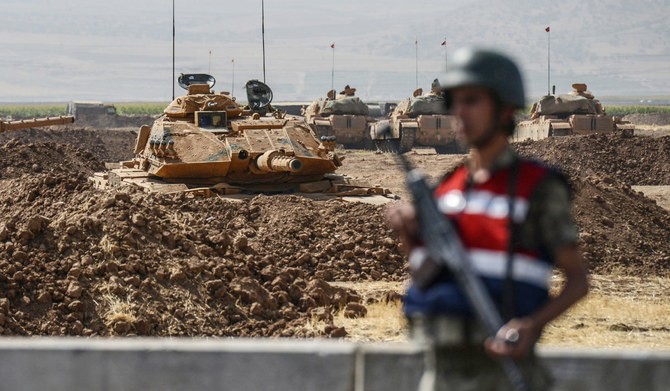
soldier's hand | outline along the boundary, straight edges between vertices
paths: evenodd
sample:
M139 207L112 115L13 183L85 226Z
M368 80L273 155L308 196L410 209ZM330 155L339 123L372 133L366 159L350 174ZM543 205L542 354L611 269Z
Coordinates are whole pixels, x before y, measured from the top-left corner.
M522 359L528 355L539 336L539 331L531 319L527 318L517 318L511 320L500 329L494 338L488 338L485 342L485 348L488 354L495 358L508 357L517 360Z
M406 250L409 250L414 241L418 233L418 229L414 207L410 202L399 202L391 205L386 209L386 219L388 224L399 236L399 238Z

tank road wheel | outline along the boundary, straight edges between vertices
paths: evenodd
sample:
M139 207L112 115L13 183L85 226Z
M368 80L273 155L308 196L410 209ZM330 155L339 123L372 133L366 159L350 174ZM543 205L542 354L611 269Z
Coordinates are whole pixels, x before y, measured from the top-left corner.
M402 153L410 151L414 145L415 141L416 133L416 129L412 127L400 127L400 137L398 149L398 153Z

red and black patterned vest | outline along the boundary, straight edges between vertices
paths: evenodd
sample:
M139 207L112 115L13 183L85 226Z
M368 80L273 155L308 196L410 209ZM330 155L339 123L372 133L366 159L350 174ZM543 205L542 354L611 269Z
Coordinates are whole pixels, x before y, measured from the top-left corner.
M510 206L509 196L511 168L503 168L497 171L484 183L468 186L468 169L464 166L460 166L436 188L434 194L439 210L453 221L467 251L475 270L483 277L504 280L509 256L510 234L509 212ZM514 223L519 225L525 221L529 206L530 198L537 185L551 173L549 169L534 161L519 160L517 168L513 214ZM526 248L516 245L513 260L513 279L518 282L524 282L543 289L548 289L549 279L553 266L549 260L543 259L538 250ZM415 247L410 254L410 267L419 265L425 256L425 250L421 247Z

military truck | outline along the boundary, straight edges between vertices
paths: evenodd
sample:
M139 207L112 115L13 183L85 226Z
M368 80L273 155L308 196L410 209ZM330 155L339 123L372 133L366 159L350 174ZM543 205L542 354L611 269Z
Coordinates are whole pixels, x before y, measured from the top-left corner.
M74 116L75 120L87 119L88 118L102 116L116 116L117 112L115 106L111 104L106 104L101 102L70 101L67 106L67 115Z
M372 143L369 137L369 125L375 121L370 115L370 108L354 94L356 90L348 85L337 95L333 89L327 93L327 99L316 100L300 112L314 131L321 137L335 137L337 143L347 148L372 148Z
M606 114L605 110L599 100L595 99L593 94L587 90L587 85L583 83L576 83L571 85L574 90L567 94L557 95L546 95L533 104L530 111L530 120L519 122L513 136L513 141L522 141L528 139L537 140L549 137L611 132L620 131L626 135L634 135L634 125L617 117Z
M379 121L371 127L370 136L378 149L385 152L402 153L410 150L414 147L432 147L439 153L459 153L463 151L456 138L457 134L454 123L454 116L449 114L443 97L440 92L439 84L436 78L430 92L425 94L421 88L414 91L413 97L399 102L387 120Z

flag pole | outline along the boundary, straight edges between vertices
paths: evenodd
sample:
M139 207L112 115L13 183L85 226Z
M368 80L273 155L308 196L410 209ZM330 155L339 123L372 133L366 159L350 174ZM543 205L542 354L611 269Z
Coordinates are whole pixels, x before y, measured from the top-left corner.
M415 36L415 86L416 84L415 89L418 89L418 40Z
M547 80L548 86L547 84L548 91L547 95L550 95L550 28L548 25L545 30L547 33L548 50L547 53L547 70L548 68Z
M175 0L173 0L172 8L173 12L172 19L172 100L174 100L175 96Z
M211 74L211 50L209 50L209 59L208 70L208 74L212 75Z
M446 35L445 38L443 42L443 44L445 51L445 71L448 71L447 53L447 48L446 39Z
M331 91L334 90L334 68L335 50L335 43L331 44L332 52L332 60L331 79Z
M235 65L234 59L231 59L232 65L232 75L231 92L231 96L235 97L234 96L234 89Z
M265 55L265 50L264 29L264 0L262 0L262 35L263 55L263 81L265 84L266 80L266 76Z

